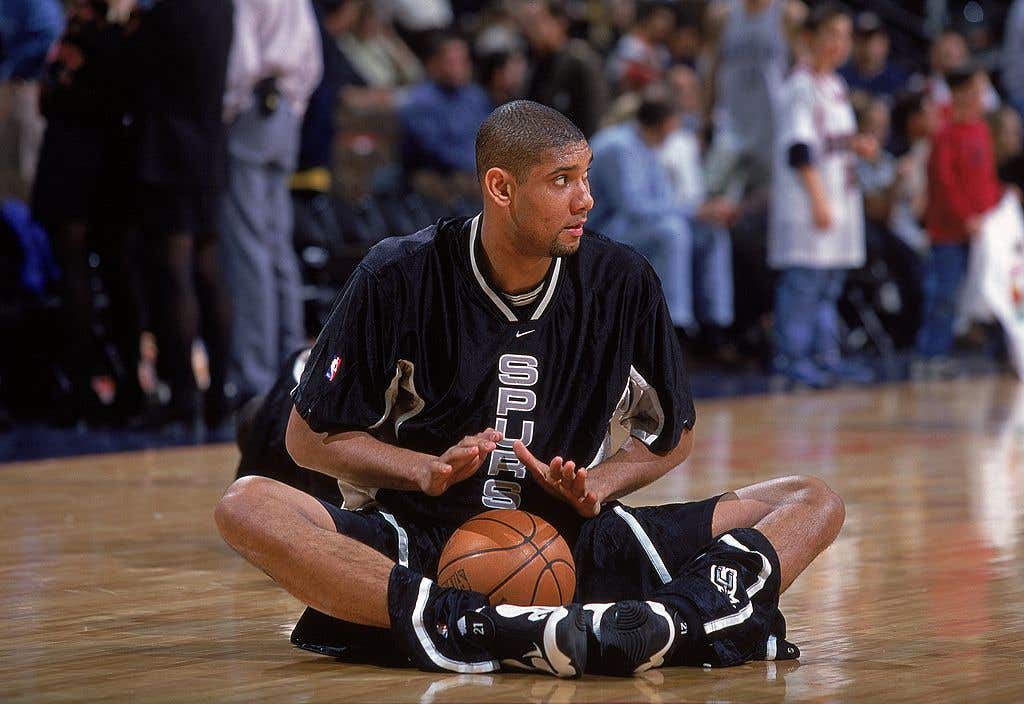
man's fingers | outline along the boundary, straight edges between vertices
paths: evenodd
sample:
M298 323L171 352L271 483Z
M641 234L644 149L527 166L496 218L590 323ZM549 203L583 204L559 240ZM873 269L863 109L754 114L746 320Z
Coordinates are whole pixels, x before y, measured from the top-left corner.
M555 457L548 467L547 473L548 481L554 484L560 484L562 477L563 458L559 457Z
M575 478L576 473L575 468L575 462L569 461L563 464L561 468L561 478L564 484L568 487Z
M586 484L588 473L586 469L577 470L571 484L572 490L572 494L577 497L584 497L587 493L586 488Z
M552 481L549 475L549 466L539 461L528 451L523 443L517 440L513 445L513 449L516 455L530 473L535 480L550 493L557 496L558 494L557 484Z
M539 461L526 447L521 440L516 440L513 444L513 450L518 458L533 474L542 476L546 479L546 473L547 465Z
M596 515L601 510L595 492L588 492L579 502L578 511L581 515L591 517Z

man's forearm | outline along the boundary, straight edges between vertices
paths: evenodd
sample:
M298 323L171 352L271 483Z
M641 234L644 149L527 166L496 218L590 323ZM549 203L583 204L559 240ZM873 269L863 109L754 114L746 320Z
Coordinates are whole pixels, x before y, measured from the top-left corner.
M683 433L680 441L674 449L665 455L654 454L642 441L630 436L620 450L588 471L587 482L602 502L615 500L652 483L683 462L688 457L693 445L693 432L688 430Z
M424 470L435 457L431 455L412 451L385 443L362 431L352 431L333 434L315 433L293 407L287 429L286 446L294 461L301 466L362 486L413 491L421 490Z

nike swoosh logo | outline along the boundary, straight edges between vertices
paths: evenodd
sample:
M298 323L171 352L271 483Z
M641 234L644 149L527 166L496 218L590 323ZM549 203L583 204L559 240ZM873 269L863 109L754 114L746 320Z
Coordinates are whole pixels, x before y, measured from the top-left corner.
M537 331L534 328L533 330L523 331L517 331L516 336L518 338L532 333Z

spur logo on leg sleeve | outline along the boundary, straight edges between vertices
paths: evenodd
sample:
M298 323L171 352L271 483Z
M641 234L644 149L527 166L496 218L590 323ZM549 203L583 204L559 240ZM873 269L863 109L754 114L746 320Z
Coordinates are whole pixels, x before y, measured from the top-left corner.
M711 570L711 582L717 589L728 597L733 605L739 604L739 600L735 596L739 581L737 570L733 568L720 565L712 565Z

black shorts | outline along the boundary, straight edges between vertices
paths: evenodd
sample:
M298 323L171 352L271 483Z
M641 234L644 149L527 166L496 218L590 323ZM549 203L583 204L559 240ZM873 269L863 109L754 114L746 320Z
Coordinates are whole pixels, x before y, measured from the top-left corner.
M712 540L711 527L715 507L720 499L720 495L701 501L632 508L616 503L606 505L598 517L583 522L573 549L577 575L575 601L581 603L606 602L627 599L646 599L675 576L684 565ZM425 527L399 523L394 516L379 508L351 511L343 509L321 499L321 503L331 515L339 532L371 547L398 563L430 578L435 579L439 556L454 529L443 527Z

